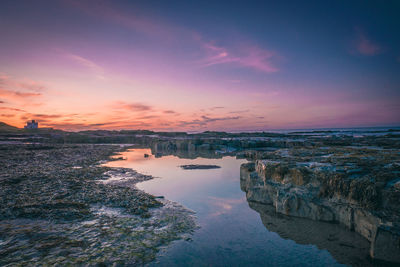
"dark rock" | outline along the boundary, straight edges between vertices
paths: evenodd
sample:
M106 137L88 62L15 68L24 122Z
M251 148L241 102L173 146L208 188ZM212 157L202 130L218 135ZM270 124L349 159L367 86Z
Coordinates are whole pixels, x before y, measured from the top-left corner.
M257 155L268 159L256 159L254 163L243 164L240 171L241 179L241 189L246 192L247 201L271 205L277 213L320 221L339 223L356 232L371 242L371 256L376 259L394 262L400 262L399 257L392 255L400 255L400 225L400 193L397 187L399 167L395 164L387 164L394 160L399 160L400 154L397 150L365 149L341 147L337 146L324 151L314 147L309 149L305 148L271 152L266 152Z
M220 166L214 165L197 165L191 164L189 165L181 165L180 167L185 170L189 170L204 169L214 169L221 168Z

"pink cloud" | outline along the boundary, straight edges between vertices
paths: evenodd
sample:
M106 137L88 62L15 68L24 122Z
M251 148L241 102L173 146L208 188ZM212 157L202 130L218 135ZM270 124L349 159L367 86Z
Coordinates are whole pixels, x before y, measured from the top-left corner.
M138 112L143 112L152 111L153 109L153 107L152 106L137 102L129 103L122 101L116 101L116 102L112 104L112 108L117 109L121 109L129 111Z
M179 25L175 25L151 15L151 19L142 15L140 10L136 10L133 14L114 7L107 2L101 1L90 3L74 0L69 2L73 6L89 15L99 17L111 23L117 24L148 36L162 39L165 44L165 40L172 41L179 40L179 42L194 42L194 45L198 45L206 51L206 57L199 63L205 67L222 64L233 64L238 66L245 67L268 73L279 71L273 61L277 58L277 54L272 51L266 50L254 45L248 45L240 47L237 49L230 49L218 46L209 41L205 41L200 34L192 30ZM89 64L77 58L75 59L90 67Z
M210 214L209 216L212 217L219 216L229 212L236 206L241 204L245 202L246 200L245 198L235 199L213 197L209 197L209 202L214 208L215 212Z
M241 119L241 117L239 116L234 116L214 117L209 117L205 115L202 115L200 118L194 119L187 121L179 121L178 123L178 127L195 127L206 126L213 123L217 122L232 121Z
M0 110L2 110L16 112L26 112L25 110L16 108L8 107L0 107Z
M369 56L375 55L381 52L381 47L377 44L370 40L364 32L357 28L356 30L356 34L357 36L355 45L358 53Z
M162 112L165 114L177 114L177 112L173 110L166 110Z
M165 39L166 38L172 40L174 36L174 32L179 30L178 27L172 27L168 24L160 21L155 21L153 17L153 19L149 19L145 16L141 15L140 10L135 9L135 14L130 14L116 8L109 4L111 2L101 1L89 2L73 0L66 2L89 15L94 16L100 17L112 23L120 25L138 32L144 33L144 34Z
M262 49L256 46L253 46L245 48L245 51L247 51L247 55L241 57L239 62L244 66L256 69L257 70L265 72L277 72L278 68L274 65L273 60L277 56L274 52Z
M102 70L102 68L98 65L92 61L83 57L79 56L80 55L70 54L66 54L67 57L81 65L91 69L98 70Z
M79 55L64 51L63 49L57 49L59 48L55 49L55 50L68 60L87 69L96 77L102 80L106 78L104 77L105 71L101 66L97 64L93 61L85 57Z
M41 94L39 93L28 92L24 92L8 90L0 88L0 95L1 97L10 98L27 98L41 96Z
M274 62L278 57L275 52L263 49L255 45L248 45L240 46L235 49L229 49L225 47L218 46L211 42L206 42L202 44L206 52L205 58L200 61L200 64L205 67L222 64L232 64L237 66L249 68L262 72L270 73L279 71Z
M31 91L37 92L41 92L46 90L46 87L41 82L35 81L28 79L24 78L26 79L17 80L10 76L3 73L0 73L0 88L3 89L17 89Z
M42 96L41 91L45 90L45 86L37 82L28 80L21 80L23 81L12 79L11 77L4 74L0 74L0 97L7 100L21 100L27 98L37 97Z

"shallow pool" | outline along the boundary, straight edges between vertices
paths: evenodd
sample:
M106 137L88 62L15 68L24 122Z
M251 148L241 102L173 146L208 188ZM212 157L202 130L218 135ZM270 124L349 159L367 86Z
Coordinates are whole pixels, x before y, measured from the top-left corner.
M272 214L268 208L247 202L245 193L240 190L240 165L247 161L229 156L221 158L207 158L185 159L171 155L158 158L151 154L151 149L133 149L121 154L126 160L109 162L108 166L123 167L131 168L141 173L152 175L155 179L139 183L138 188L156 196L163 196L167 199L178 202L196 212L198 223L200 227L189 241L185 240L176 241L162 251L157 260L150 265L177 266L291 266L338 266L342 263L349 264L363 261L366 244L354 233L343 229L339 226ZM221 167L217 169L207 169L183 170L180 165L198 164L217 165ZM346 236L348 243L341 244L340 236ZM332 241L323 235L333 236ZM353 248L345 245L350 243ZM357 241L361 242L354 245Z

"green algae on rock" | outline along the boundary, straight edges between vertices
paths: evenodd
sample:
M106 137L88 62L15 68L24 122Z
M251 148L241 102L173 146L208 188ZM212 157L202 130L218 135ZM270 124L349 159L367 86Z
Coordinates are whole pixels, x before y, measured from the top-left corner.
M154 260L159 249L178 239L187 238L196 227L193 213L176 203L160 200L137 189L133 184L153 177L139 174L132 170L107 168L96 164L125 149L119 146L103 145L0 145L1 170L0 181L1 186L0 195L0 265L52 264L87 264L91 265L102 264L142 264ZM113 175L125 175L129 174L129 183L105 182Z

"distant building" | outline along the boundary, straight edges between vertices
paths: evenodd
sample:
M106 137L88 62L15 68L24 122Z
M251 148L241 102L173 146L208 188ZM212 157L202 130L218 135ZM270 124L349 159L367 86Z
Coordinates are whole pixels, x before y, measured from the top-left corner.
M26 129L38 129L38 122L37 122L34 120L30 121L28 121L26 125L26 126L23 127Z

